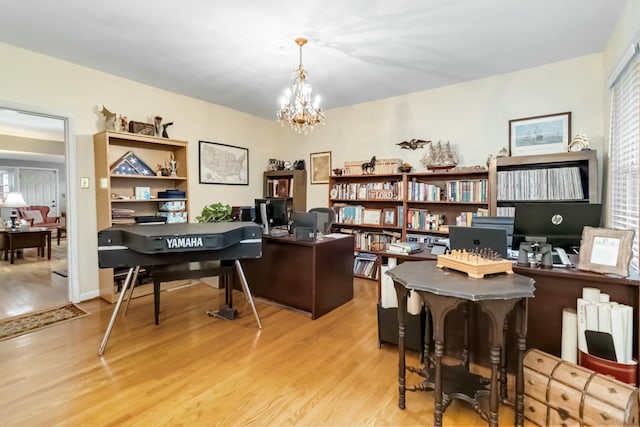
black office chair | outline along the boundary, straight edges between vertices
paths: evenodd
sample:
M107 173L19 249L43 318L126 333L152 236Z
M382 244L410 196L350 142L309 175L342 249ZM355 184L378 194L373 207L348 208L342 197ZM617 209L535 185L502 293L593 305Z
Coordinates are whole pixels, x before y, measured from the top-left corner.
M317 231L325 234L330 232L333 223L335 219L335 213L332 208L318 207L307 210L310 213L316 213L317 219Z

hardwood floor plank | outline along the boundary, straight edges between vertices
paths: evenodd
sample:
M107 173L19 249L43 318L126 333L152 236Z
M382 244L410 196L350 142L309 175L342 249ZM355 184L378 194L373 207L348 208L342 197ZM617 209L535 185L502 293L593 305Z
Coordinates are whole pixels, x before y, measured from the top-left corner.
M428 425L433 423L433 399L431 393L407 393L407 409L397 408L397 349L393 346L378 348L375 283L356 279L354 300L314 321L298 313L261 303L256 303L264 326L258 329L248 304L240 292L233 296L241 317L233 322L210 317L205 312L224 304L224 291L200 284L163 293L159 327L154 325L152 297L148 296L133 300L126 316L118 319L103 357L96 354L113 306L98 299L79 304L91 315L0 343L0 404L4 426L45 425L153 426L186 425L254 426L333 425L347 426ZM444 415L444 425L487 425L467 404L454 402ZM502 407L499 421L505 425L513 425L513 408ZM409 363L417 365L417 355L409 352ZM408 374L409 383L419 381L415 374Z

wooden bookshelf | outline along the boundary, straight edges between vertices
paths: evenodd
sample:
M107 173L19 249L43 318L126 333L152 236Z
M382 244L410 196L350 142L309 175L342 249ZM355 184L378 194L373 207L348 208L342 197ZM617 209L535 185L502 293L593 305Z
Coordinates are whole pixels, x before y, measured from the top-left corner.
M306 204L306 191L307 179L305 170L279 170L277 171L265 171L263 175L263 197L270 197L287 198L291 209L291 213L307 211ZM286 188L285 192L282 191Z

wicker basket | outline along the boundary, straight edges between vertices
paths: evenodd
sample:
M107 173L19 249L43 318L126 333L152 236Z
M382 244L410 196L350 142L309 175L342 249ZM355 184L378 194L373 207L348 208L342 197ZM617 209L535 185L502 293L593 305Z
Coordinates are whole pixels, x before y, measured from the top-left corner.
M398 173L398 168L402 163L402 159L378 159L375 163L375 167L374 172L370 175L384 175ZM364 160L362 161L354 161L344 162L344 175L363 175L362 170L362 164L370 161L368 160Z

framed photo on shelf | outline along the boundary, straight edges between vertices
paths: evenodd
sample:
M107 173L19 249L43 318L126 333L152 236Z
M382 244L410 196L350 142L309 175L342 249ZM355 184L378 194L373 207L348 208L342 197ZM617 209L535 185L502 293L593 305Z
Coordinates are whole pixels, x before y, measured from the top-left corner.
M618 230L585 226L583 231L579 257L578 269L582 270L615 275L626 277L629 275L629 267L632 254L632 245L635 232L632 230Z
M249 185L248 171L249 157L248 149L246 148L211 142L199 141L199 183L204 184Z
M381 225L381 219L382 209L364 209L363 214L363 220L362 220L364 225Z
M571 112L560 113L517 119L509 120L509 140L510 156L514 156L557 153L568 151L568 146L571 139Z
M312 184L328 184L331 171L331 151L324 152L310 153L310 173L311 177L310 182Z
M396 216L396 208L385 208L383 211L383 225L387 226L391 226L395 227L397 225Z

